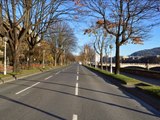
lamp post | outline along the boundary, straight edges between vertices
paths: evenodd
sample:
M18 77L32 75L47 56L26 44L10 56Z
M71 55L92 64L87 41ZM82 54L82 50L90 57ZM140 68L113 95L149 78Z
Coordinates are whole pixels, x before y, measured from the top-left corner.
M29 57L27 57L27 66L29 70Z
M43 64L42 62L43 66L43 70L45 67L45 50L43 50Z
M112 50L113 46L111 45L109 46L110 50L110 71L112 74Z
M8 38L7 37L3 37L4 43L4 74L5 76L7 71L6 66L6 46Z
M109 45L107 43L105 47L106 60L106 72L108 69L107 68L108 56L109 52L108 49Z
M95 52L95 59L94 57L95 61L95 68L97 68L97 61L96 50Z

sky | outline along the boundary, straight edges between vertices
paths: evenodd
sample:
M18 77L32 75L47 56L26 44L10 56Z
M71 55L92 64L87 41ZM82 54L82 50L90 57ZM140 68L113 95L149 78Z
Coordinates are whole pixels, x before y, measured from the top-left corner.
M121 46L120 51L120 55L123 56L127 56L133 53L141 50L150 49L157 47L160 47L160 26L158 26L154 28L150 31L149 35L150 34L151 36L150 37L145 39L143 45L139 44L140 45L136 44L129 44ZM78 55L79 54L81 50L83 45L86 44L90 43L94 40L92 38L87 35L84 35L84 30L88 28L91 24L91 19L88 17L85 18L80 21L82 22L71 22L69 23L71 27L72 28L73 28L75 35L76 36L78 41L78 45L77 49L72 53L76 55ZM115 55L115 45L113 45L113 55Z
M126 56L132 54L132 53L140 50L151 49L156 47L160 47L160 25L158 29L158 27L154 28L151 32L151 34L150 38L149 38L145 40L144 39L144 44L142 45L134 45L136 44L125 45L121 47L121 54L122 56Z
M123 56L127 56L131 54L140 50L151 49L156 47L160 47L160 26L158 26L154 28L150 31L150 35L151 34L149 38L145 39L145 40L143 45L139 44L140 45L136 44L129 44L121 46L120 51L120 55ZM80 48L85 44L90 43L92 42L92 38L87 35L84 35L84 29L86 29L88 25L86 24L88 23L77 23L73 24L74 23L70 24L73 29L75 32L75 36L76 36L78 41L78 45L77 50L75 50L73 54L78 55L80 51ZM112 46L114 46L113 49L113 55L115 55L115 45Z

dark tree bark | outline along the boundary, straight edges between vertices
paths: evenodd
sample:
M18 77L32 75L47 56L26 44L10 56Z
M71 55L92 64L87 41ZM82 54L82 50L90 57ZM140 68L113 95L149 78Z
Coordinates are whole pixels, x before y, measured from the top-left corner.
M116 61L115 74L119 74L120 70L120 48L119 44L118 46L119 42L120 41L116 40L116 57L115 55L116 60L115 63Z

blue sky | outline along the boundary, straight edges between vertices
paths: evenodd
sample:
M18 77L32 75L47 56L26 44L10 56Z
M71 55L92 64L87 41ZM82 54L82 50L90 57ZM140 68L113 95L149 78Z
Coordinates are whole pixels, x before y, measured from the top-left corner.
M151 32L150 30L150 34L151 36L149 38L144 40L144 44L142 45L129 44L121 46L120 51L120 55L122 56L126 56L131 54L137 51L142 50L149 49L157 47L160 47L160 26L156 26L158 27L153 28ZM80 47L81 49L84 44L90 43L92 42L92 38L87 35L84 35L84 30L88 28L89 28L90 24L91 26L91 21L96 21L92 19L90 19L89 15L88 17L80 18L83 20L80 20L77 22L70 21L70 25L73 29L78 40L78 45L80 46L76 48L78 49L74 51L74 55L75 53L77 56L80 51ZM114 44L113 51L114 56L115 54L115 46Z
M143 45L134 45L136 44L125 45L121 47L121 55L124 56L129 55L134 52L141 50L155 48L156 47L160 47L160 27L158 27L154 28L151 32L151 37L145 40Z
M154 28L150 33L151 34L150 38L149 38L145 40L143 45L128 44L126 45L121 46L120 51L120 55L122 56L126 56L132 54L132 53L140 50L149 49L157 47L160 47L160 26L158 26ZM89 24L87 26L87 23L83 24L85 23L75 23L77 24L71 23L73 24L70 24L73 29L74 29L76 37L77 37L78 41L79 48L80 47L81 47L85 44L90 43L92 42L92 38L87 35L84 35L83 33L84 31L82 30L86 29ZM76 51L74 51L74 54L79 55L77 54L81 51L80 50L78 47ZM113 49L113 53L115 56L115 45Z

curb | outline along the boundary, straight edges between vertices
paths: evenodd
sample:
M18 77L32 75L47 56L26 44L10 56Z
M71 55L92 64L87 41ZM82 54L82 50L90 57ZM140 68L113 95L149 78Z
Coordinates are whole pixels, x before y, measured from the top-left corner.
M37 72L33 74L24 74L20 76L13 77L12 75L12 77L8 77L0 79L0 84L8 83L9 82L20 79L31 76L35 75L46 72L46 71L42 72Z
M0 85L6 83L14 81L20 79L28 77L35 75L36 75L47 72L51 70L57 69L62 67L57 67L59 68L52 68L47 70L41 71L36 72L32 74L33 73L29 74L23 74L15 76L3 78L0 79Z

